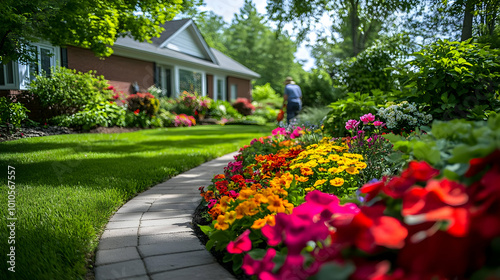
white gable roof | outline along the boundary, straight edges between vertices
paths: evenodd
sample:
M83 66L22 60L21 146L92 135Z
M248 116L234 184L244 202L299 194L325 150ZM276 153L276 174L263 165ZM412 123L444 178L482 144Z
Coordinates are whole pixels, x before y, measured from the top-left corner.
M171 35L162 42L159 46L159 48L165 48L169 49L193 56L203 59L211 61L216 64L218 63L214 55L211 51L198 29L192 20L187 20L182 27L178 29Z

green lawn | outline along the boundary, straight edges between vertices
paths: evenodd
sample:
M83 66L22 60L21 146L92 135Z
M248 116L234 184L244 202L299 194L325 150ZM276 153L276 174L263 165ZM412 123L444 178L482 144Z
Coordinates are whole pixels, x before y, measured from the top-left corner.
M0 229L0 279L82 279L86 272L86 259L91 257L97 245L99 236L113 212L136 194L158 183L209 160L236 150L258 136L269 135L274 127L242 126L197 126L188 128L176 128L145 130L130 133L114 134L86 134L64 135L25 139L0 143L0 199L2 222ZM15 226L15 273L9 272L7 260L12 244L8 244L9 231L7 226L8 208L8 165L15 168L15 201Z

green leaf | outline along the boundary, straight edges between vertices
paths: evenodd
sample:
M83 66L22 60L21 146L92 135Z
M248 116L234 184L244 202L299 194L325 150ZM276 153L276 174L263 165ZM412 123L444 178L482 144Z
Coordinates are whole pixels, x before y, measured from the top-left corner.
M436 165L441 160L440 151L436 148L434 143L432 143L418 142L414 144L413 149L414 156L418 159L426 161L432 165Z
M316 276L316 280L344 280L348 279L351 274L355 271L355 265L350 262L345 263L347 264L341 265L335 262L329 262L331 263L324 264L319 271Z

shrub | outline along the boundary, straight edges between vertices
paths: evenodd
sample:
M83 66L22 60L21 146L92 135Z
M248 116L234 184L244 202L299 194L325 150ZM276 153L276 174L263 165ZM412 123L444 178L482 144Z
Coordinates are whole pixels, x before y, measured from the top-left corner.
M107 127L118 126L123 127L127 126L126 119L126 115L127 111L125 107L121 107L113 102L103 102L101 103L88 105L82 110L70 116L57 116L51 119L51 122L55 123L56 125L70 127L77 127L85 130L89 130L98 126Z
M157 98L155 98L152 94L148 93L135 93L137 94L132 94L127 97L128 110L135 113L144 112L146 115L151 116L155 115L159 108L160 103Z
M254 101L253 103L252 101L252 105L256 108L253 115L256 116L263 117L266 121L267 122L272 122L276 121L276 118L279 111L271 106L267 105L267 104Z
M444 40L438 40L415 54L416 58L408 63L418 71L409 75L409 83L406 87L411 91L409 100L427 106L428 112L432 114L435 119L446 120L458 118L464 118L478 120L485 118L485 112L489 110L494 111L500 108L498 97L500 93L500 50L491 49L487 46L467 42L451 42Z
M244 116L247 116L252 115L255 110L255 108L250 102L247 98L237 98L233 104L232 105L238 112Z
M377 114L385 123L388 129L398 134L402 132L409 132L421 126L429 124L432 120L432 115L422 113L417 104L404 101L397 104L393 102L388 102L385 107L379 108Z
M340 137L346 135L347 131L345 128L345 121L351 119L356 119L361 115L369 113L375 114L377 110L377 106L384 104L389 100L394 99L392 97L383 93L383 92L373 90L372 95L357 93L348 93L347 97L339 100L330 104L331 111L328 113L326 121L324 123L326 132L336 137Z
M282 97L278 95L275 91L271 86L269 82L264 85L260 86L255 86L252 92L252 99L255 101L259 101L263 102L268 101L273 101L277 100L282 102Z
M45 110L49 110L51 115L70 115L83 109L86 105L99 103L111 98L112 92L108 83L103 76L95 76L95 72L91 71L84 73L79 72L62 67L56 67L52 72L50 76L44 74L37 76L29 85L29 91L39 97L41 104Z
M6 97L0 97L0 126L6 126L9 132L11 127L17 129L21 127L21 123L28 118L27 113L30 111L26 109L23 104L17 102L13 103L8 101Z
M242 116L229 102L225 101L218 100L214 102L211 102L209 111L208 115L211 117L218 119L227 118L233 118L238 119L242 117Z

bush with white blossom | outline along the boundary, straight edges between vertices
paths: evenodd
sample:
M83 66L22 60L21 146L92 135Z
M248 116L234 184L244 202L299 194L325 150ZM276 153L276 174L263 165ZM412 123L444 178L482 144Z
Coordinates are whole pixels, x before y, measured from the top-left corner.
M412 130L423 125L429 124L432 120L432 115L423 113L419 111L419 109L415 103L411 103L404 101L396 105L394 102L387 103L386 106L379 109L377 115L386 122L386 125L388 129L405 131Z

